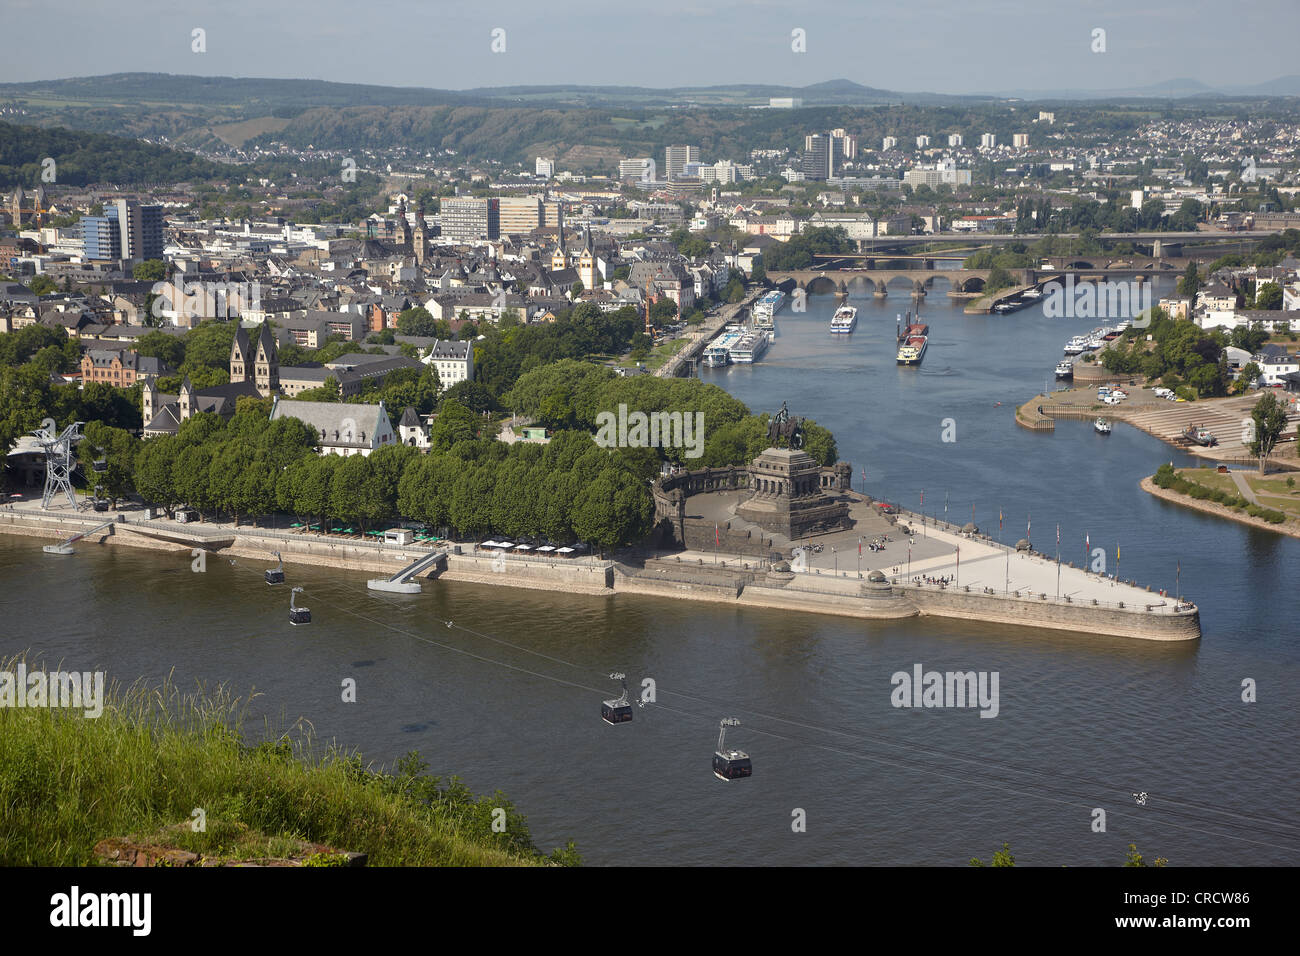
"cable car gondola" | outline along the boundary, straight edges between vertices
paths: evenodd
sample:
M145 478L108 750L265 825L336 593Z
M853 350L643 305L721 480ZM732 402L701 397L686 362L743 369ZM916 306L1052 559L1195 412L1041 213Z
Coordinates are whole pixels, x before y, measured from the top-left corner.
M96 485L94 489L94 498L92 502L93 509L98 512L108 512L110 501L100 497L103 487L102 485Z
M725 749L724 742L726 728L730 726L740 726L740 720L733 718L723 718L720 723L720 731L717 750L713 759L713 772L719 779L727 781L752 776L752 765L748 754L742 751Z
M265 580L268 585L273 585L285 582L285 577L282 559L280 553L277 551L271 553L278 559L279 563L277 567L265 570Z
M92 462L93 471L97 473L104 473L107 469L107 463L106 459L97 459Z
M628 691L625 673L612 673L609 678L622 681L623 692L621 698L603 701L601 712L602 719L611 725L631 721L633 717L633 709L628 700Z
M291 592L290 617L290 623L296 625L311 623L311 614L309 608L303 607L295 606L294 596L299 592L304 590L300 587L294 587Z

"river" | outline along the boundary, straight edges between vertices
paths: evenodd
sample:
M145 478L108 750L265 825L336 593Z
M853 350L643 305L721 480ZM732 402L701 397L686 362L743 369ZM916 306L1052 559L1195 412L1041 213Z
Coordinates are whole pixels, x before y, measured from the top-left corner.
M1009 316L965 316L938 281L923 309L932 338L922 367L902 370L893 363L894 314L911 306L897 291L885 304L863 296L854 335L829 335L830 297L811 296L806 314L779 313L777 340L757 365L702 372L758 411L788 407L829 427L867 492L943 515L995 529L1001 508L1006 539L1022 537L1031 513L1035 546L1050 553L1059 521L1063 558L1082 560L1085 534L1125 576L1159 588L1180 588L1201 606L1203 640L1169 644L931 619L875 622L633 596L595 597L430 581L419 597L366 593L364 573L289 567L315 617L307 628L288 625L286 588L262 584L259 564L210 559L205 573L193 573L187 556L83 544L74 558L43 555L36 539L0 536L6 634L0 654L28 649L54 668L108 671L109 679L225 683L241 694L256 689L249 734L307 719L319 742L334 740L381 764L418 749L436 774L458 773L477 792L504 791L528 818L536 844L547 849L573 837L588 864L963 864L1008 842L1021 864L1119 865L1129 843L1175 864L1296 864L1300 858L1293 769L1300 760L1290 686L1300 672L1293 584L1300 542L1162 503L1138 489L1138 480L1180 453L1121 423L1105 438L1084 422L1061 421L1053 434L1030 433L1013 424L1015 404L1047 385L1065 339L1101 322L1045 318L1037 306ZM993 720L970 708L895 708L891 674L923 669L998 672L1000 701ZM614 670L654 680L658 700L636 710L634 722L611 728L598 719L601 697L615 696ZM720 717L741 718L726 740L752 756L754 777L724 784L709 771ZM356 678L358 702L341 701L341 680ZM1241 701L1244 679L1258 681L1258 702ZM1106 832L1094 832L1094 809L1106 810Z

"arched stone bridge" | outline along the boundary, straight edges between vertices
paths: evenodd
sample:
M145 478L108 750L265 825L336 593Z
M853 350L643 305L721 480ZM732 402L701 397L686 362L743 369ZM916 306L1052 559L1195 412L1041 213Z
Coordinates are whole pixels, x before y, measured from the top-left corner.
M901 291L923 293L932 287L936 278L947 279L955 292L982 293L991 270L981 269L858 269L810 270L794 271L768 271L765 276L772 283L789 289L790 283L810 294L848 293L856 289L876 292L893 287Z

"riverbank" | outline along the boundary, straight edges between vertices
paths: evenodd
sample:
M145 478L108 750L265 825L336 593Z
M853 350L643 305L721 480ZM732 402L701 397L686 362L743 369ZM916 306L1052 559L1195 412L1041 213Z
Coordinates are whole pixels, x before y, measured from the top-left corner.
M880 620L930 616L1152 640L1194 640L1200 637L1199 613L1193 604L1175 606L1172 599L1068 565L1058 567L1040 555L1024 553L905 512L914 530L924 530L908 575L812 568L800 574L747 565L743 556L726 556L716 568L704 565L704 556L682 551L671 567L662 557L641 568L591 558L543 560L472 552L474 545L449 546L445 570L428 572L430 579L608 597L623 593ZM201 525L202 531L156 519L150 522L121 521L83 540L89 543L152 548L188 556L193 548L206 548L204 538L221 541L233 535L235 543L212 550L271 566L276 550L285 562L391 575L429 551L250 527ZM94 526L98 519L10 509L0 513L0 532L59 540ZM163 540L158 535L194 535L193 541ZM952 584L931 583L947 578Z
M1263 530L1300 538L1300 524L1292 519L1280 524L1276 524L1209 500L1199 500L1156 485L1152 477L1145 477L1138 483L1141 488L1153 496L1180 506L1188 508Z
M362 767L361 761L313 754L306 736L288 735L273 745L244 745L240 718L242 704L225 694L183 694L166 682L160 688L101 686L100 713L92 719L47 706L0 707L0 800L8 810L0 819L0 864L14 866L163 865L172 866L359 866L521 866L579 862L571 845L546 857L535 849L523 819L510 804L444 786L412 765L392 775ZM1 672L42 672L41 661L0 660ZM502 805L510 822L508 839L493 830L491 808ZM191 827L197 808L202 811L204 828Z

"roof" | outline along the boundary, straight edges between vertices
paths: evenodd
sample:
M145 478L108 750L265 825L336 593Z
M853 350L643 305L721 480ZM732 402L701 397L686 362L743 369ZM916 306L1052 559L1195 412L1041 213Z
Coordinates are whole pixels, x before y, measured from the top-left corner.
M386 430L391 431L383 404L359 404L301 401L277 397L270 416L271 420L289 417L297 418L317 431L322 446L375 447L374 437ZM349 440L349 434L356 436Z
M408 428L419 428L423 426L418 415L412 406L406 406L399 423L399 427Z

